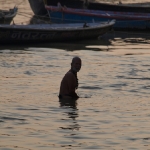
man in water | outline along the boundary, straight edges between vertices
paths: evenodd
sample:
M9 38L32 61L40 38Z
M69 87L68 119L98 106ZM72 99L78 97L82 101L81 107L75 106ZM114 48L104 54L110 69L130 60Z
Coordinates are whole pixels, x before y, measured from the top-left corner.
M65 98L74 98L76 99L80 97L76 94L75 90L78 88L78 83L77 72L79 72L81 68L82 63L80 58L78 57L74 57L72 60L71 65L71 69L66 73L61 82L59 94L59 97L60 99Z

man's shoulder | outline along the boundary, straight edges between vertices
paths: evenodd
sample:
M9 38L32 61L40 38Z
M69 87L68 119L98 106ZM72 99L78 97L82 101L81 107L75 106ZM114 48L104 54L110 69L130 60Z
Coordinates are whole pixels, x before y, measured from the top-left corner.
M65 74L65 77L69 78L67 77L73 78L74 76L74 74L70 71L69 71Z
M70 71L69 70L66 74L66 76L73 76L73 73Z

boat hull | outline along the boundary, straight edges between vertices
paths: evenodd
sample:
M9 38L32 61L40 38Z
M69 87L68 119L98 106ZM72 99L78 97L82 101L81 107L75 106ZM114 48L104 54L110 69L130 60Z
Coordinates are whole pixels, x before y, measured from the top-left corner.
M146 14L146 15L143 13L123 13L119 12L103 11L90 10L82 9L63 8L61 8L61 9L55 6L46 6L47 11L48 10L51 21L54 22L61 23L61 22L65 23L78 22L98 22L109 21L113 19L117 20L116 21L114 28L116 30L133 30L137 31L141 30L150 30L150 14Z
M102 25L98 24L88 24L88 27L84 27L83 25L85 24L77 24L75 27L75 24L65 24L59 25L61 24L45 25L33 25L21 26L14 25L8 26L0 25L0 43L15 43L19 44L20 43L47 42L57 42L64 41L62 42L73 40L83 40L87 39L96 38L99 36L103 35L112 29L112 25L113 26L115 22L109 22L111 23L106 23Z
M102 3L90 2L88 8L89 9L94 10L92 9L97 10L113 11L126 12L135 12L146 13L150 13L150 3L140 3L124 4L118 4Z

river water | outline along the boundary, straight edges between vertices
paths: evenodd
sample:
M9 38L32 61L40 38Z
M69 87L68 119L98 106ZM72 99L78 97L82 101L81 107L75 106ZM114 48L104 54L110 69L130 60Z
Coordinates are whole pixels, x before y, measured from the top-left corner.
M114 31L97 40L82 41L67 43L59 43L20 45L0 45L0 150L39 150L62 149L71 149L75 150L82 149L127 150L150 150L150 62L150 36L145 33L130 33L128 32L119 34ZM78 74L79 82L79 87L77 92L81 97L75 102L71 102L66 104L60 103L57 97L61 80L65 73L69 70L71 61L74 56L80 56L83 64L81 70ZM21 12L25 11L29 14L32 14L28 2L24 1L19 7ZM9 1L5 2L1 0L1 7L6 8L13 6L21 1ZM28 21L29 19L18 14L15 19L16 22Z

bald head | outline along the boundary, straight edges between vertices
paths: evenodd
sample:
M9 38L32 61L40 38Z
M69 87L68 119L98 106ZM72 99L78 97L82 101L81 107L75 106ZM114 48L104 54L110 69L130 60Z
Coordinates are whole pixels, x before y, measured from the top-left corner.
M73 57L72 62L73 63L76 61L81 61L81 59L80 58L76 56L77 57Z
M79 72L80 68L81 70L81 64L82 66L81 62L82 63L80 58L78 57L74 57L72 60L71 66L71 70L73 70L75 72Z

